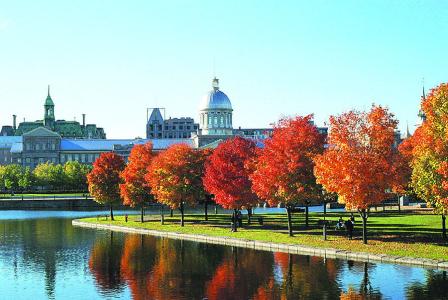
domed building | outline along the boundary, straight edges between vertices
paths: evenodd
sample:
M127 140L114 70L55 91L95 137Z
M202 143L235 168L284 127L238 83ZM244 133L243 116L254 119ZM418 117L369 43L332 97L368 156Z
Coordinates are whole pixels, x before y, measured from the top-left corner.
M219 79L215 77L212 82L212 90L207 93L204 97L199 108L200 120L200 135L233 135L232 116L233 109L230 100L226 94L219 89Z

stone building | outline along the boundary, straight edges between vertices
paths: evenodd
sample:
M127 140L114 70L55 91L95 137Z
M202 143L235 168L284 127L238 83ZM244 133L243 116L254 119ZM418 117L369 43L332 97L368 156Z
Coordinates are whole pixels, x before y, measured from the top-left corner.
M186 117L165 119L163 118L159 108L154 108L152 111L150 116L147 121L146 134L146 139L169 139L190 138L192 134L198 132L199 124L195 123L193 118Z
M3 126L0 132L0 136L20 136L26 133L43 126L44 127L59 134L62 137L83 139L81 138L94 139L105 139L106 135L103 128L97 127L97 124L86 124L86 115L82 114L82 124L76 121L57 120L55 117L55 106L53 100L50 95L50 90L48 86L48 94L44 104L44 116L43 120L31 121L33 122L27 121L21 122L17 127L16 115L13 115L13 126L9 125Z

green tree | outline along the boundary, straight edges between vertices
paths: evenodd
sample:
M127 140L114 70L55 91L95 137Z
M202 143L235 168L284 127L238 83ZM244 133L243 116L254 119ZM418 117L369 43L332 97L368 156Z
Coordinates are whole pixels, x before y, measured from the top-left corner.
M23 190L27 190L34 185L34 177L33 173L29 167L22 167L21 175L18 182L18 186Z
M65 182L64 177L64 173L62 165L58 164L54 164L48 162L37 165L33 172L36 179L36 184L41 187L55 189L62 188Z
M91 167L87 165L79 163L78 161L69 161L64 164L63 168L64 178L64 186L69 189L76 190L87 190L87 174L91 171Z

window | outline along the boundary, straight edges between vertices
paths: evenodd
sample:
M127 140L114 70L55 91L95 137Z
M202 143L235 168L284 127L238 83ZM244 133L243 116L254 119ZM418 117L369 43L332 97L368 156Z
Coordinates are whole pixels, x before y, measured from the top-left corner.
M51 144L51 149L54 150L56 149L56 144L54 143Z
M162 125L158 125L158 130L161 131L162 129Z
M35 146L35 150L38 151L40 150L40 144L36 144Z
M74 159L75 161L79 161L79 154L74 154Z
M179 125L179 130L183 130L183 126L181 125Z

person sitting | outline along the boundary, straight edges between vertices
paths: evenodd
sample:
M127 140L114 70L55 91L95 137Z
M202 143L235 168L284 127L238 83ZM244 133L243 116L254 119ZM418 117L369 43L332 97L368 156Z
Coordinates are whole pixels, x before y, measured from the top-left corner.
M344 228L344 222L342 218L341 216L336 224L336 230L339 230Z

